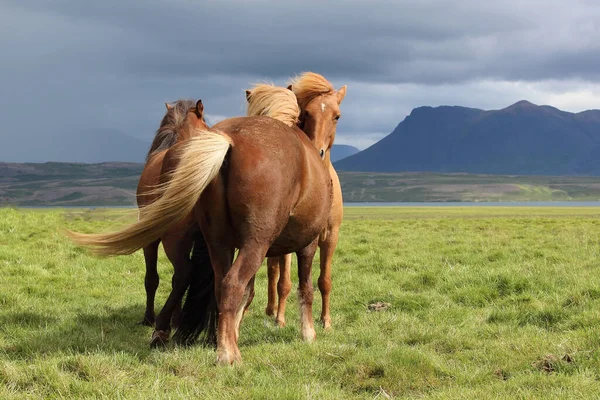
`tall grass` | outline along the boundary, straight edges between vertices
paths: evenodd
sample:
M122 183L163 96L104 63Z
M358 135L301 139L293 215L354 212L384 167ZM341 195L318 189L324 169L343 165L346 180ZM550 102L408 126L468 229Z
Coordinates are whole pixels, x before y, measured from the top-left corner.
M214 351L202 348L149 350L150 328L135 325L143 316L145 294L143 286L144 262L140 252L128 257L96 259L67 241L58 230L64 227L87 232L111 229L118 213L101 211L64 211L0 209L0 398L204 398L351 399L376 398L595 398L600 391L600 208L358 208L347 208L339 245L333 264L332 332L317 328L317 341L311 346L300 341L297 300L290 295L287 327L279 329L263 314L266 303L266 270L262 267L256 280L256 296L241 329L240 348L244 363L238 367L216 367ZM172 268L162 253L159 262L161 282L157 304L162 305L169 291ZM320 313L320 298L316 284L319 270L315 261L315 317ZM369 311L370 303L389 303L382 311Z

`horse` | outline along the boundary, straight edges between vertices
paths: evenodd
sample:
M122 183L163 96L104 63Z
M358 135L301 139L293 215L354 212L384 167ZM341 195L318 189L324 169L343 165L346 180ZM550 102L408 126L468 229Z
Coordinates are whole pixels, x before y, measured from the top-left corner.
M190 259L190 251L199 232L199 227L191 214L164 234L162 238L144 247L144 255L146 263L146 275L145 284L147 297L146 310L142 324L155 327L150 342L151 348L163 346L169 341L171 326L178 326L181 309L181 300L187 288L186 282L196 260L201 263L202 257L195 246ZM168 178L167 170L171 168L163 162L166 151L176 143L188 139L199 132L194 128L208 129L203 117L203 106L200 99L194 108L188 109L188 125L184 124L186 102L176 103L175 107L167 104L167 111L148 154L146 167L142 173L138 187L138 204L141 208L156 200L157 194L151 190ZM166 253L174 268L171 293L154 324L154 298L159 282L156 266L158 247L161 240ZM279 107L274 101L278 99L275 92L273 102L267 107L257 108L260 102L256 101L252 104L253 115L265 115L277 119L290 126L297 122L299 111L297 106L290 108L284 100ZM252 301L254 293L253 288L247 304Z
M323 130L327 138L315 136L312 141L297 127L290 127L274 118L259 116L230 118L187 140L176 144L167 151L165 161L175 166L166 183L157 189L160 198L144 208L139 221L117 232L102 234L84 234L67 231L67 235L77 244L91 248L94 253L104 255L130 254L159 238L166 231L193 211L200 228L212 265L212 269L204 264L195 266L178 330L197 338L203 330L214 331L217 327L215 319L209 317L218 312L217 363L227 364L242 361L238 345L239 329L244 307L250 292L250 283L266 256L278 256L294 252L298 256L302 336L305 341L314 341L315 333L312 318L312 292L311 269L320 234L326 226L332 203L332 186L329 171L323 162L324 149L318 150L316 146L333 141L331 131ZM327 112L334 121L339 114L339 104L345 95L346 87L336 91L337 105ZM189 324L196 314L208 316L195 326ZM233 255L236 248L240 250L234 262Z
M322 299L322 307L320 320L326 330L331 328L330 305L331 277L331 266L333 255L337 246L339 231L343 218L343 203L342 192L339 178L330 160L330 150L335 137L336 129L335 123L322 128L332 130L331 143L316 143L319 149L325 149L324 160L329 169L332 180L333 190L333 202L326 229L322 232L319 240L320 256L320 272L318 284ZM308 72L292 79L289 83L288 89L293 91L296 95L301 108L301 115L299 123L303 131L309 134L322 124L320 117L335 99L336 92L332 85L320 74ZM286 301L292 286L290 273L291 263L291 254L279 257L269 257L267 261L268 287L268 301L264 312L269 316L276 317L276 323L281 327L285 326L285 315ZM251 92L246 91L248 99Z
M176 295L177 288L173 279L173 289L158 317L155 319L154 304L155 296L159 283L157 268L158 248L161 241L165 252L175 271L191 268L190 253L192 249L194 238L198 231L191 218L186 218L173 229L155 241L143 247L146 270L144 282L146 293L146 307L143 319L140 324L150 326L156 325L158 331L170 331L171 319L173 326L177 326L181 307L181 298ZM162 120L146 157L146 163L139 180L137 190L137 202L140 214L144 212L144 207L156 200L156 195L152 190L161 183L161 172L166 151L176 143L188 139L198 132L209 128L204 119L204 107L202 101L184 100L178 100L173 105L165 103L167 110ZM160 345L162 336L154 333L150 346L154 347Z
M188 274L192 267L189 255L192 248L193 240L199 229L189 215L186 220L164 235L163 246L168 257L174 266L173 289L168 299L175 298L179 301L168 300L159 317L149 345L155 347L164 345L169 341L171 327L168 323L172 312L172 326L176 328L180 315L180 302L185 290L185 286L176 284L180 270L182 274ZM327 237L327 241L320 240L319 245L321 249L321 271L319 283L323 303L321 320L327 329L329 322L329 305L327 288L331 287L330 278L331 255L337 241L337 234L342 217L341 190L338 177L329 161L329 151L327 151L326 161L330 166L334 188L333 207L327 229L335 233L327 236L327 232L322 233L322 237ZM259 84L246 91L247 107L247 116L265 115L280 120L289 125L300 123L297 113L296 107L291 107L285 98L290 95L273 85ZM179 133L171 128L172 134L168 136L157 134L155 140L161 144L161 148L154 150L157 146L154 142L148 155L158 153L152 164L152 169L146 168L141 176L137 194L140 196L141 181L145 183L144 190L147 191L158 182L165 151L178 141L190 137L190 129ZM143 323L150 325L147 321L153 321L153 302L158 283L158 276L156 272L156 261L159 241L143 248L146 261L146 277L147 306ZM269 257L268 261L269 281L269 302L274 309L276 300L272 298L275 291L270 288L277 283L277 277L272 275L279 272L278 266L273 267L273 260L279 260L280 257ZM286 267L280 275L288 279L280 278L278 288L287 283L286 298L291 289L290 267L291 263L291 254L281 257L287 259ZM285 300L280 293L279 309L277 322L284 327ZM254 288L252 284L251 291L244 312L246 313L254 297ZM172 114L172 107L167 104L166 118ZM332 243L331 251L324 252L324 247ZM195 115L202 115L203 108L196 111ZM143 205L155 200L155 196L146 201ZM318 74L317 79L324 81L323 77ZM287 90L293 90L290 84ZM307 86L298 84L300 88ZM322 284L329 283L328 287Z

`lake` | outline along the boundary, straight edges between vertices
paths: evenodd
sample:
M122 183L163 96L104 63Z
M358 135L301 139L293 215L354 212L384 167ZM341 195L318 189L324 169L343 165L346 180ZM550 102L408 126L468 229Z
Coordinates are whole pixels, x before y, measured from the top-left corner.
M484 206L493 207L600 207L600 201L548 201L544 202L354 202L344 203L345 207L404 207L463 207L467 206L486 207Z
M350 202L344 203L344 207L600 207L600 201L548 201L544 202ZM18 208L27 208L32 209L43 208L85 209L108 208L134 208L137 206L21 206Z

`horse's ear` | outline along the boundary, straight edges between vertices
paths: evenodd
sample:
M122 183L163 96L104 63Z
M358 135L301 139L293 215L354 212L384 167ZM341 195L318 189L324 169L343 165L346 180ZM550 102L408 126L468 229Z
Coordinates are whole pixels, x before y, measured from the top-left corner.
M287 87L288 90L293 91L293 88L291 84Z
M252 93L251 92L250 90L246 90L245 92L247 101L250 102L250 98Z
M167 110L168 111L174 108L173 107L173 106L166 102L165 101L165 106Z
M338 90L336 94L337 98L338 105L341 104L341 103L345 96L347 87L348 86L344 85Z
M199 99L196 104L196 111L198 115L200 118L204 116L203 115L204 107L201 99Z

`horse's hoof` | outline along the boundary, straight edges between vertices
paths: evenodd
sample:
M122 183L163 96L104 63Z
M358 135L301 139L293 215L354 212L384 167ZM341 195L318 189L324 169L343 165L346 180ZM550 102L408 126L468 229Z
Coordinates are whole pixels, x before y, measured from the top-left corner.
M275 310L268 307L265 310L266 315L271 317L275 317L276 316L276 312Z
M152 348L164 348L168 342L169 340L169 332L163 331L161 330L157 331L155 330L152 335L150 346Z
M323 325L324 330L327 331L331 330L331 323L329 319L322 319L321 321Z
M316 333L314 329L315 328L303 328L302 331L302 337L303 341L307 343L311 343L315 341L316 337Z
M286 325L286 324L285 320L278 320L278 318L275 322L278 327L280 328L284 328Z
M219 365L225 366L234 365L240 365L242 361L241 359L241 355L238 350L235 354L233 354L222 350L221 351L217 351L217 356L216 363Z

